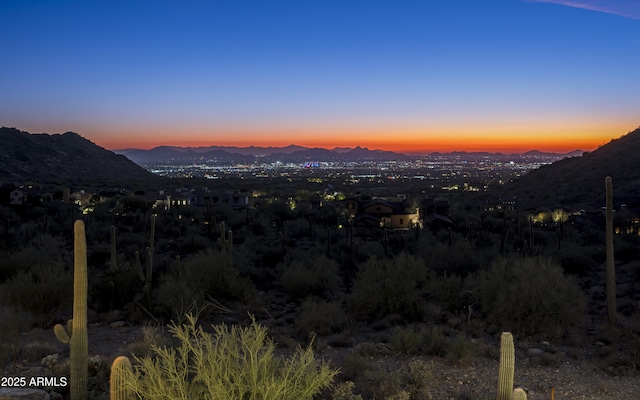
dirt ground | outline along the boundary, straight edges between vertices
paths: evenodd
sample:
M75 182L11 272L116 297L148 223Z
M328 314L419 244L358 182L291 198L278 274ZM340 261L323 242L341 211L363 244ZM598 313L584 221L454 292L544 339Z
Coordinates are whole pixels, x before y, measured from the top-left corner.
M530 345L517 348L516 359L515 386L524 388L531 400L551 399L553 392L556 400L591 399L640 399L640 379L635 373L625 377L604 368L601 362L589 358L589 353L602 352L603 343L593 343L578 353L566 354L562 352L550 362L544 362L544 358ZM498 362L495 357L477 356L463 363L453 362L449 359L441 357L412 357L390 353L369 355L367 360L381 370L391 372L400 370L412 360L418 358L433 365L432 381L427 384L432 399L445 399L478 400L495 398L498 370ZM42 358L50 354L59 354L58 365L62 366L69 355L68 346L57 341L52 331L33 329L20 336L15 357L6 368L3 376L40 376L49 372L41 362ZM142 337L141 327L117 322L111 325L95 324L89 326L89 356L99 356L106 366L117 356L130 354L140 342ZM330 361L339 366L341 361L353 348L325 346L318 351L318 356ZM57 388L59 393L66 397L65 388Z

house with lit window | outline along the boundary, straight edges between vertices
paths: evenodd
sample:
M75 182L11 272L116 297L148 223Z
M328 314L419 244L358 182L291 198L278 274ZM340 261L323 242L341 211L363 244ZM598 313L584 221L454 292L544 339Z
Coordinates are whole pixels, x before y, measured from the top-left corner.
M416 212L410 209L406 201L392 201L380 198L376 198L368 201L362 201L356 198L348 198L342 202L352 222L355 227L383 228L403 230L413 228L419 223Z
M406 230L427 225L438 226L455 226L449 218L449 201L440 199L422 199L417 208L409 202L404 195L394 199L376 198L365 201L358 198L347 198L342 202L347 214L355 227L382 228L400 230Z

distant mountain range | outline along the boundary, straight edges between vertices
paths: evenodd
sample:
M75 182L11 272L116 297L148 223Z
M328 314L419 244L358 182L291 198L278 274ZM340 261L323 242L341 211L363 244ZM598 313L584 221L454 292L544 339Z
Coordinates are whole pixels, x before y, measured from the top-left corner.
M0 132L0 182L11 183L18 181L58 182L67 181L115 184L157 180L161 178L149 172L122 155L116 154L97 145L75 133L69 132L62 134L32 134L13 128L1 127Z
M390 151L376 150L360 147L350 148L338 147L331 150L322 148L311 148L294 145L283 147L226 147L222 146L196 147L159 146L149 150L131 149L115 150L116 153L124 155L138 164L143 165L203 162L235 163L266 162L282 162L301 163L310 161L325 162L348 161L396 161L415 159L417 155L409 155ZM446 156L454 156L467 158L513 156L508 154L481 152L459 152L443 153L435 152L428 155L433 157ZM579 150L564 154L539 152L534 150L518 156L547 157L557 159L582 155L583 151Z
M624 203L630 208L640 208L640 127L626 135L612 141L591 152L585 152L581 157L566 158L529 172L513 182L500 188L505 199L515 200L523 207L556 207L582 205L586 207L600 207L605 205L605 176L612 176L614 195L614 203L617 208Z
M409 160L416 158L404 154L358 147L352 149L338 148L332 150L295 146L263 148L259 147L235 148L222 147L184 148L164 146L149 150L121 149L120 154L107 150L72 132L61 134L32 134L13 128L2 127L0 131L0 183L34 181L42 183L67 181L81 183L125 185L131 187L145 183L158 182L165 179L149 172L137 164L189 162L206 162L211 159L221 162L256 162L361 161ZM630 208L640 208L640 127L626 135L612 141L591 152L576 151L565 155L532 151L518 156L531 157L553 163L543 166L524 175L513 182L502 185L488 195L508 201L515 200L520 208L533 207L599 207L604 205L604 181L607 174L613 178L615 205L626 204ZM456 152L452 153L431 153L428 157L458 157L462 160L487 157L507 160L512 156L498 153L477 153Z

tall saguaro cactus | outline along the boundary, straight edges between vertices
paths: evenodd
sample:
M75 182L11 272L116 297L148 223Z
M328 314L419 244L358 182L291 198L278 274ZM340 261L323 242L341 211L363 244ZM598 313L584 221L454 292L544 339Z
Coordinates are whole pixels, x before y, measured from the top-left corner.
M87 253L85 227L83 220L77 220L74 224L74 285L73 318L67 325L67 330L58 323L54 328L54 333L59 340L70 345L70 390L71 400L86 400L88 393L87 387L88 375L88 343L87 320L87 298L88 284L87 261Z
M222 253L225 258L225 262L231 267L233 263L233 235L230 229L226 233L226 238L225 235L225 223L221 221L220 226L220 237L218 240Z
M232 254L233 248L233 235L231 230L228 230L228 232L225 232L225 223L221 221L220 226L220 238L217 240L220 246L223 253Z
M610 176L605 177L606 197L606 222L605 231L606 253L606 280L607 302L608 318L610 326L615 326L616 318L616 286L615 273L614 254L613 231L613 199L612 180Z
M117 253L116 246L116 228L112 224L111 229L111 257L110 264L111 262L110 268L111 272L113 272L117 271L118 267Z
M156 215L154 214L151 215L150 228L150 241L148 255L148 261L147 268L153 268L154 243L155 239L155 235Z

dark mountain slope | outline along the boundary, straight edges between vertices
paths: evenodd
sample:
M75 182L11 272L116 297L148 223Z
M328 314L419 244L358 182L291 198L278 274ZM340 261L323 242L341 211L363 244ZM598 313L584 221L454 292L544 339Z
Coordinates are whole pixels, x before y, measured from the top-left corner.
M616 207L623 203L633 208L640 207L640 127L626 135L612 141L594 151L585 153L580 157L567 158L530 172L502 188L502 194L507 199L514 199L524 207L547 207L566 206L597 207L604 206L605 196L605 179L608 175L612 177L614 188L614 202Z
M150 181L159 180L157 176L145 170L122 155L118 155L97 145L75 133L69 132L62 134L32 134L12 128L1 127L0 132L0 180L9 182L14 181L59 181L68 180L101 183L125 183L129 181Z

